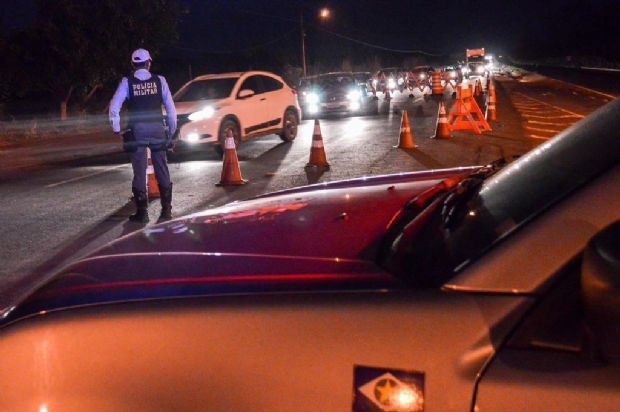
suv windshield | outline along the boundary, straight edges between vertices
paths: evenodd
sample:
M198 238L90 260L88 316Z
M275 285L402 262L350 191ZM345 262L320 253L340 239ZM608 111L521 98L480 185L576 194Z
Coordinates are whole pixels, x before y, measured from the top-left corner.
M389 229L383 243L379 263L408 283L420 287L441 285L496 242L537 216L550 206L575 191L583 184L601 174L620 161L620 141L615 134L608 131L620 129L620 104L614 104L582 121L579 128L569 129L506 167L499 162L484 168L461 180L458 184L441 182L430 197L424 193L411 201L401 212Z
M226 98L230 96L235 85L238 79L236 76L231 78L225 78L198 80L192 82L175 94L174 99L175 102L187 102L203 100L213 100Z

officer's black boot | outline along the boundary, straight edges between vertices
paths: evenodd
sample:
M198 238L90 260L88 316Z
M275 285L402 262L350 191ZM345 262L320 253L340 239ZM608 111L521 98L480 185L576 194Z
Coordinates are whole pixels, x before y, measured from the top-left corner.
M132 187L133 196L137 208L137 212L129 217L129 220L133 222L145 223L149 222L148 209L148 195L146 191L140 191Z
M160 197L162 207L160 216L158 221L163 221L170 220L172 217L171 211L172 207L171 205L172 199L172 188L173 184L172 183L167 187L163 187L158 184L159 188L161 199Z

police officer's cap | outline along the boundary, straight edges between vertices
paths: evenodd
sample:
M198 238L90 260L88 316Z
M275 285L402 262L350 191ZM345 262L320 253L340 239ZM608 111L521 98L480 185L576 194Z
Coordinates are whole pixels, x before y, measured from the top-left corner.
M152 59L148 51L144 49L136 49L132 54L132 63L142 63Z

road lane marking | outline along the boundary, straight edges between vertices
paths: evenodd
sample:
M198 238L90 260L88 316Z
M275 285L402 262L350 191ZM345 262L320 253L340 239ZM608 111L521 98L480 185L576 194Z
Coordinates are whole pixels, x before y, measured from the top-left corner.
M80 180L101 174L119 168L129 166L125 164L121 165L115 166L102 171L96 172L86 175L63 181L45 186L45 188L50 188L62 185L68 183Z
M556 126L566 127L566 124L564 123L550 122L545 122L534 120L527 120L528 123L541 125Z
M550 104L533 98L518 92L516 94L521 96L525 98L539 103L545 106L551 107L562 112L567 113L573 116L574 117L581 118L579 119L585 118L585 116L570 111Z
M531 130L543 132L556 133L556 134L560 132L560 131L552 129L547 129L537 128L533 127L525 126L526 129Z

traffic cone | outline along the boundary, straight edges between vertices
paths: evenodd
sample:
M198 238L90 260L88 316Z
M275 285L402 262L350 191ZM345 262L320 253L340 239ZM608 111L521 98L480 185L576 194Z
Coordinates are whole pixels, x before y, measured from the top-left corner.
M315 118L314 131L313 131L311 152L310 154L309 161L305 167L329 167L330 165L326 158L320 126L318 119Z
M431 138L451 138L450 133L447 116L444 103L441 102L439 107L437 124L436 129L436 134Z
M480 80L476 80L476 81L474 89L474 96L477 97L480 95Z
M154 172L154 168L152 162L151 153L150 148L147 147L147 190L149 198L159 198L160 194L158 184Z
M412 135L408 118L408 114L407 110L403 110L400 133L399 145L393 147L410 149L413 148L417 148L413 141L413 137Z
M221 173L221 180L215 186L244 185L247 180L242 179L239 166L234 138L231 130L229 130L225 141L225 147L222 172Z
M494 93L489 93L488 99L487 116L487 120L494 121L498 120L497 119L496 110L496 102L495 93L493 92Z

